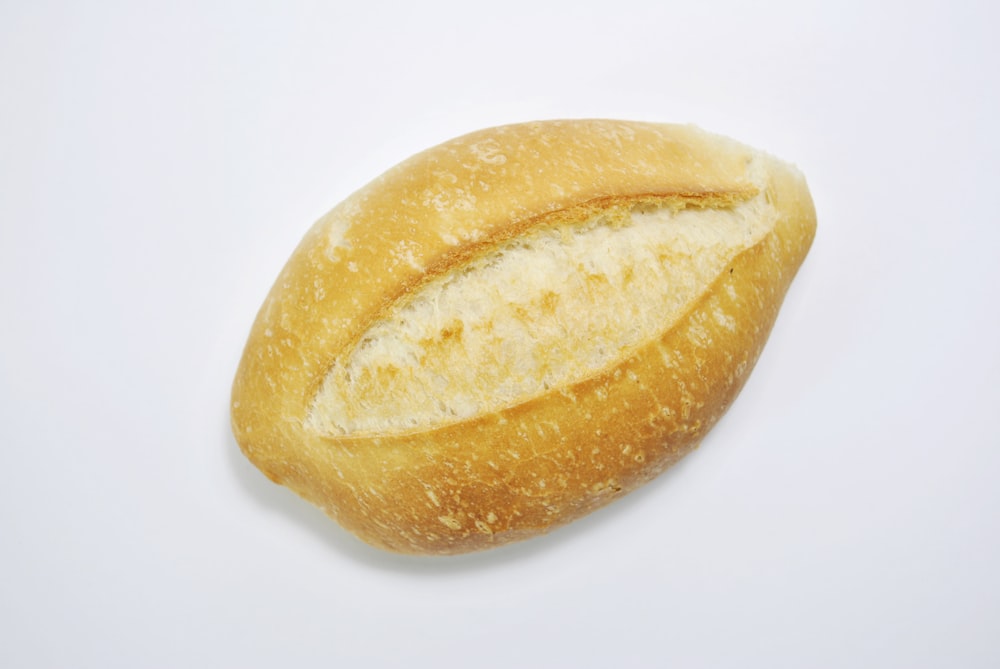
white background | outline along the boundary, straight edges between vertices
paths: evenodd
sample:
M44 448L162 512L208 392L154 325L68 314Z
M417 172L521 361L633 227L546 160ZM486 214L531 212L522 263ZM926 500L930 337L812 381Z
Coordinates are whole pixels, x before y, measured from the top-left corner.
M0 4L0 661L3 667L555 667L995 667L1000 665L1000 352L1000 261L997 13L992 2L655 2L354 3L308 1L8 2ZM559 116L694 122L796 162L808 176L819 215L819 232L756 371L735 406L695 453L648 487L564 531L493 552L451 559L405 558L369 549L291 493L267 481L240 454L228 427L228 389L255 312L288 255L314 219L385 169L418 150L482 126Z

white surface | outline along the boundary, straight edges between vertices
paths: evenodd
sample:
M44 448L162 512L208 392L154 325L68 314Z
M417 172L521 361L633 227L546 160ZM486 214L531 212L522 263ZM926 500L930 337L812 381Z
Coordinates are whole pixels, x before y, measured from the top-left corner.
M0 430L4 470L0 496L0 664L5 667L150 667L359 666L994 667L1000 665L1000 472L997 182L1000 151L996 10L988 2L830 3L612 3L598 10L581 3L408 3L405 8L318 2L186 2L2 3L0 10ZM659 480L615 506L546 538L480 555L442 560L401 558L368 549L292 494L266 481L240 455L228 429L228 388L254 313L287 256L311 222L357 187L415 151L478 127L521 120L582 116L694 122L798 162L810 180L820 219L819 233L756 371L734 408L695 454Z

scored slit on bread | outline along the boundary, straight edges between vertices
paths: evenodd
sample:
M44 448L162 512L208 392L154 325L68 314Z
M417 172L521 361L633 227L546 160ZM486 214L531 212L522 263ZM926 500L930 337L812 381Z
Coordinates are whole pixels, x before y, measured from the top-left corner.
M336 436L428 429L506 408L594 375L665 332L738 253L758 242L771 228L778 215L760 191L721 205L681 196L646 197L602 206L591 204L544 218L525 232L429 279L406 299L396 302L335 360L312 404L306 424L321 434ZM733 317L718 311L717 318L729 327L736 327Z

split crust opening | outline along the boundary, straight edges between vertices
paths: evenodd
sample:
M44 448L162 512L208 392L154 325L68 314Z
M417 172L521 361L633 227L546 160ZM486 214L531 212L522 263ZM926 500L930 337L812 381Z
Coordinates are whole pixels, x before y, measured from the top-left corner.
M660 205L611 206L582 222L540 225L427 282L408 298L396 303L333 363L311 405L306 423L311 430L330 437L394 433L432 429L517 405L546 392L577 383L616 364L642 345L665 334L717 278L736 255L759 242L773 227L778 215L764 193L723 207L702 207L671 202ZM715 315L724 327L736 328L735 321L724 313Z

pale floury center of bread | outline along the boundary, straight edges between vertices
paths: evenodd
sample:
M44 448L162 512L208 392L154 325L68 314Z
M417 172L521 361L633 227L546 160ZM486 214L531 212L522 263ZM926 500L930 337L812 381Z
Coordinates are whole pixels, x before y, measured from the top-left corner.
M537 227L432 280L406 300L399 301L334 362L312 404L307 426L330 437L432 428L513 406L549 391L575 383L615 364L671 327L737 254L755 244L772 229L778 213L765 199L763 185L755 197L722 209L679 204L613 206L582 221ZM737 326L732 317L719 310L714 316L729 330Z

